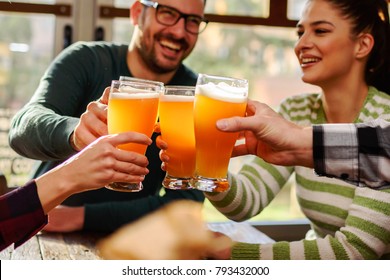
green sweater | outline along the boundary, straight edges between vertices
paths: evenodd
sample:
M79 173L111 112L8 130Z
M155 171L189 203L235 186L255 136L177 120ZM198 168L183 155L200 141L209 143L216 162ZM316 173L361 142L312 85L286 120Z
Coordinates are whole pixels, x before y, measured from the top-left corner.
M46 172L75 153L69 143L69 138L76 126L82 113L84 113L89 102L96 100L101 96L105 88L110 86L112 80L117 79L121 76L132 76L128 68L126 60L128 46L103 42L78 42L65 49L51 64L40 81L39 85L31 99L13 118L9 134L10 145L20 155L40 161L34 174L34 178ZM205 196L199 191L177 191L167 190L165 195L159 194L162 187L161 182L165 175L161 168L161 162L159 158L159 150L154 143L147 149L146 155L149 160L149 167L150 173L145 177L144 188L140 193L125 193L112 191L104 188L74 195L65 201L65 205L75 206L86 205L84 230L111 231L152 211L173 200L180 199L190 199L203 202ZM195 85L198 76L182 64L169 84L176 85Z
M278 242L271 244L253 244L237 243L233 248L232 259L386 259L390 258L390 190L379 191L367 188L361 188L337 179L317 176L312 169L301 167L284 167L269 164L257 157L242 168L238 174L229 174L229 181L232 187L229 191L215 195L205 194L216 208L229 218L236 221L246 220L260 213L273 199L291 176L295 175L297 198L302 211L309 220L316 235L315 239L290 242ZM327 123L319 94L309 94L288 98L281 104L280 113L286 118L302 126L307 126L314 124ZM363 122L379 118L390 120L390 96L371 87L364 105L358 117L354 122Z

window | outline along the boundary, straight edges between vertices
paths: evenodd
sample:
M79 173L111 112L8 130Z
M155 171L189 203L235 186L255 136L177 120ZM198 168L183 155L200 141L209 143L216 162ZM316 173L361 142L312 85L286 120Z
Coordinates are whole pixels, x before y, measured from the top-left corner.
M207 0L205 12L209 14L226 15L230 15L252 17L258 17L267 18L269 15L269 10L270 0L254 0L248 1L226 0Z
M53 58L54 54L55 30L55 16L47 14L4 12L0 12L0 112L0 171L6 175L9 186L21 185L27 181L33 162L18 155L8 146L8 131L11 118L17 110L23 106L30 98L40 79L47 66ZM50 4L55 1L42 1L39 3ZM12 1L14 6L15 2L23 2L21 1ZM22 1L31 3L36 1Z

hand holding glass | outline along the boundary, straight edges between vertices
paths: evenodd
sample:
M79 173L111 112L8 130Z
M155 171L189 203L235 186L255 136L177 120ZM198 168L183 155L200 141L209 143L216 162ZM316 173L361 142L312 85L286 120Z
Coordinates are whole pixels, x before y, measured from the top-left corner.
M165 152L169 157L169 161L166 165L166 175L163 181L163 187L171 189L191 189L190 181L194 173L195 167L195 141L193 119L193 106L195 87L179 86L166 86L164 93L160 96L159 115L159 119L162 139L169 145Z
M113 134L130 131L134 131L139 132L151 137L154 126L157 120L159 97L164 88L163 84L159 82L137 79L126 78L119 81L117 80L112 81L108 107L107 121L109 134ZM113 190L129 192L137 192L143 189L143 185L139 182L132 184L118 182L114 182L105 187ZM135 143L128 143L117 146L118 148L143 154L145 154L147 146Z
M202 191L211 192L223 192L229 189L229 185L227 177L228 166L235 143L238 138L239 133L222 132L216 128L216 124L217 120L236 116L244 117L246 109L248 94L248 81L244 79L240 79L199 74L196 86L194 105L194 120L196 151L196 162L195 175L192 183L194 187Z

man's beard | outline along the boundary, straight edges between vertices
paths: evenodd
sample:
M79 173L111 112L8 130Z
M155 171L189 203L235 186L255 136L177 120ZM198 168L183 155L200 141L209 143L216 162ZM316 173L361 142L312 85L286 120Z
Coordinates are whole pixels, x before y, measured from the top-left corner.
M143 52L141 48L140 52L141 56L145 63L151 70L157 73L162 74L171 72L175 70L179 67L180 63L170 66L171 67L160 65L163 64L159 62L156 56L154 51L153 51L150 53Z
M163 63L158 60L154 46L152 48L149 52L148 49L141 41L139 52L146 65L148 65L154 72L162 74L171 72L177 70L181 64L185 57L182 58L178 63L169 65L163 65ZM183 50L188 48L188 44L185 40L182 40L178 41L182 46ZM161 34L160 36L156 36L154 39L155 42L159 42L159 38L162 37ZM174 39L168 36L164 37L171 40L175 40Z

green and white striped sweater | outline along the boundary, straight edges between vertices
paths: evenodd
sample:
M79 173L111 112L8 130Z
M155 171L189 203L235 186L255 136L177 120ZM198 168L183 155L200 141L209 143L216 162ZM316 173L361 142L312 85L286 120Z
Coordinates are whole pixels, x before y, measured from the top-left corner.
M206 195L215 207L228 218L237 221L246 220L260 213L274 198L292 175L295 174L297 191L297 198L303 212L310 221L317 236L316 240L305 240L290 242L278 242L271 244L252 244L238 243L233 246L232 259L386 259L390 259L390 190L384 190L380 191L367 188L360 188L337 179L317 176L312 169L301 167L284 167L271 165L256 157L253 161L245 164L238 174L229 174L230 190L224 193ZM307 126L326 122L319 94L308 94L288 98L281 104L280 112L285 118L303 126ZM390 96L371 87L363 109L355 122L364 122L378 118L382 118L390 121Z

